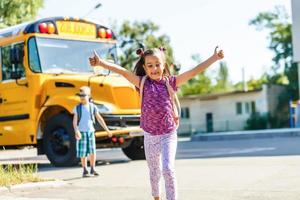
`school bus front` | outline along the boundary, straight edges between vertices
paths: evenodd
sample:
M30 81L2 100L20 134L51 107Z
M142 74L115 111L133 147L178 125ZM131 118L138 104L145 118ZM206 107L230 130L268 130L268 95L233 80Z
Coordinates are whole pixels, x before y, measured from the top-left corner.
M113 62L117 62L116 39L112 31L106 27L98 24L77 19L56 17L44 19L33 22L12 27L0 31L1 66L0 75L1 80L0 87L0 146L36 145L40 153L46 153L50 161L57 166L71 165L77 162L75 155L75 144L74 131L72 127L72 109L80 102L76 94L81 86L87 85L91 87L93 100L114 135L112 139L107 137L107 135L98 124L96 128L97 148L116 147L121 147L126 155L132 159L144 159L143 144L143 139L140 134L139 121L140 114L138 94L133 86L124 78L101 68L94 69L89 65L88 58L94 49L104 58Z

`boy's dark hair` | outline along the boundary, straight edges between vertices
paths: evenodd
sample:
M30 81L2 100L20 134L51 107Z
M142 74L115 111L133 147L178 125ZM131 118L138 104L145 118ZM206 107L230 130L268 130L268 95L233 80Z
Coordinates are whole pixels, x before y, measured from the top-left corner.
M153 48L145 50L145 51L141 48L136 50L136 52L140 57L134 68L134 73L138 76L145 76L146 74L146 73L143 66L144 66L145 62L145 58L146 56L155 55L160 55L164 63L164 68L163 75L167 75L167 76L171 75L169 68L169 67L166 62L165 53L166 49L163 47L159 47L161 48Z

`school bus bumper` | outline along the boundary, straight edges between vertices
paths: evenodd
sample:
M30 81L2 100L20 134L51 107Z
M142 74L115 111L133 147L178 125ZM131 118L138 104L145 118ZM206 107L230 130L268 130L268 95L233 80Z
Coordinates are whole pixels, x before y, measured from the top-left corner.
M110 132L111 132L113 136L117 136L120 135L134 137L142 136L143 134L143 130L139 127L130 127L126 128L122 128L114 130L110 130ZM95 135L97 138L100 137L107 137L108 135L109 134L105 131L97 131L96 130Z

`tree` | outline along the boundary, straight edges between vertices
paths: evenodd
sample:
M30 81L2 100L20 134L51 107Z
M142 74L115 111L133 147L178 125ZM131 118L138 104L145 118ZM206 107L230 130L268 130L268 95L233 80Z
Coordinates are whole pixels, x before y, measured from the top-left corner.
M268 80L268 76L265 72L259 79L256 79L252 78L246 82L247 88L248 90L252 90L261 89L263 84L267 84L269 82ZM241 82L239 82L234 85L234 89L240 91L244 90L244 84L241 80Z
M211 93L213 89L212 86L211 78L207 76L205 71L204 71L184 84L180 87L180 96L194 95L205 94ZM195 61L196 64L201 63L201 58L199 54L195 54L190 57Z
M166 60L169 65L174 63L173 51L170 45L170 40L168 36L164 34L160 35L156 35L159 30L159 26L150 21L140 22L136 22L138 21L132 23L126 20L118 29L117 27L118 36L121 46L122 53L119 57L121 66L122 66L128 69L132 69L134 67L134 63L137 61L138 57L135 52L137 48L144 46L146 49L164 46L167 49L166 54Z
M229 74L227 64L224 62L220 62L220 64L218 74L216 78L217 82L215 86L213 87L213 91L216 92L223 92L230 91L232 88L232 86L229 80Z
M250 21L250 25L254 25L259 30L266 29L270 31L269 39L270 43L269 47L274 53L272 70L273 68L273 73L268 74L268 79L269 83L282 84L287 84L287 99L291 99L295 100L299 98L298 95L299 88L298 81L297 64L292 62L293 53L292 44L292 38L291 23L284 7L278 5L273 12L263 12L258 14L257 17ZM279 74L279 70L283 68L283 74Z
M265 12L259 13L257 17L250 21L250 25L254 25L259 30L267 29L270 33L269 38L270 43L269 48L274 52L273 63L272 70L273 68L273 73L269 73L267 77L268 83L275 84L279 84L284 85L286 89L283 94L280 95L279 99L278 108L281 112L277 112L276 116L271 116L275 119L277 126L288 126L289 120L288 104L290 100L296 100L299 98L298 73L297 64L292 62L293 53L292 42L292 38L291 23L289 17L286 12L285 8L280 6L275 8L274 12ZM278 72L283 68L283 73Z
M226 92L233 90L233 87L229 79L229 74L227 64L224 62L220 62L220 65L218 69L217 76L215 77L212 75L216 73L215 71L209 71L214 73L210 74L205 71L199 74L194 78L189 81L181 87L181 96L190 95L204 94ZM201 59L199 54L195 54L191 56L195 63L201 63ZM214 80L216 80L216 84L212 84Z
M27 21L34 19L36 17L39 7L40 9L43 5L43 0L0 0L0 28L4 28L5 27L14 25Z

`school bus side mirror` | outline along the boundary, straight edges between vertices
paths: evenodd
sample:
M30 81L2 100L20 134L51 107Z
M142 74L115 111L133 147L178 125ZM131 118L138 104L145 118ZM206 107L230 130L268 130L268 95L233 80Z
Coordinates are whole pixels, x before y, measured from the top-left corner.
M12 80L13 78L18 86L23 86L28 87L28 83L27 82L25 83L19 83L18 80L22 78L22 72L18 71L20 70L17 70L13 71L10 73L11 77Z
M19 71L14 71L12 72L11 73L11 78L16 80L21 78L22 77Z
M10 54L11 62L11 63L16 65L18 64L22 64L23 62L23 55L24 57L23 49L21 49L17 47L13 47L11 50Z

